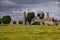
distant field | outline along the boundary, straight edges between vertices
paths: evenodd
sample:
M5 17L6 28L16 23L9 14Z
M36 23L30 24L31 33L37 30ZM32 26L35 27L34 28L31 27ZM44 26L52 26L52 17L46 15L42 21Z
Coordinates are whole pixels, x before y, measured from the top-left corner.
M0 25L0 40L60 40L60 25L58 26L46 26L34 25Z

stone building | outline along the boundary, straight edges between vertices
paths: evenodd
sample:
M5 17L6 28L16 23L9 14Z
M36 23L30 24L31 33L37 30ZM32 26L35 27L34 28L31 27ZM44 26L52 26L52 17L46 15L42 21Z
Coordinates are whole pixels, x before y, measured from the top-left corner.
M11 20L10 24L21 24L25 25L26 23L26 18L25 20L26 16L26 12L22 13L24 14L23 19L24 20Z
M11 23L9 24L23 24L23 21L19 20L11 20Z
M40 13L32 19L30 24L28 24L30 23L26 21L26 12L24 12L24 16L22 17L24 17L22 21L20 20L12 20L10 24L17 24L30 25L34 25L35 23L35 25L39 24L40 25L56 25L58 23L54 21L54 19L49 17L49 13L47 11L47 15L48 16L44 17L44 13ZM37 23L37 24L36 24L36 23Z
M24 14L23 18L24 16L23 21L24 26L26 23L26 12L24 12Z
M31 21L31 25L37 22L41 24L39 25L55 25L57 23L52 20L54 19L49 17L49 13L47 11L47 15L48 16L44 17L40 14L43 18L40 18L40 16L34 17Z

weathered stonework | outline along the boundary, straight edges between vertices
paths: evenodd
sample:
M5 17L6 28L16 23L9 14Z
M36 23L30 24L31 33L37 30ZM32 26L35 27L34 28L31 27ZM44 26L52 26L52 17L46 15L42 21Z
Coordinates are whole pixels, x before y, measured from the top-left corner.
M23 21L17 20L12 20L10 24L21 24L26 25L31 25L36 22L39 22L40 25L55 25L57 23L51 20L53 20L53 18L49 18L49 14L48 12L46 17L43 17L43 19L39 19L41 18L38 16L37 16L32 19L30 24L28 24L30 23L26 21L26 12L24 12L24 16L22 17L24 17ZM42 14L40 15L42 16Z
M53 20L53 18L49 18L49 13L47 13L47 17L42 19L41 20L39 16L38 18L38 16L34 18L31 20L31 24L36 23L34 22L39 22L41 26L42 24L43 26L43 22L45 25L55 25L55 22L51 20Z

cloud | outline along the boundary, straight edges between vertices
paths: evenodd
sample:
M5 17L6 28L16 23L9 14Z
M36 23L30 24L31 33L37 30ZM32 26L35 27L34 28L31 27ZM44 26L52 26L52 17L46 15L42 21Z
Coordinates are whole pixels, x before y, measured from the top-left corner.
M5 15L9 15L13 18L11 19L22 20L23 18L23 12L26 11L27 12L32 11L36 13L34 14L36 14L41 11L43 11L46 15L46 12L49 12L50 16L51 17L55 17L56 19L60 19L59 16L60 18L59 14L60 16L60 10L59 12L60 8L59 10L60 6L60 1L58 0L0 0L0 15L3 15L1 16Z
M0 0L0 5L14 5L15 3L11 1L6 0L2 0L1 2Z
M33 4L45 2L52 1L60 1L58 0L10 0L19 4Z

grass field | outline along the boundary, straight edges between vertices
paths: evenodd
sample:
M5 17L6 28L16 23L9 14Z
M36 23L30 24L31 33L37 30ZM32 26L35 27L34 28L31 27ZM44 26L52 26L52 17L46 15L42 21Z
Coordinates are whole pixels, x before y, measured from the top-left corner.
M0 25L0 40L60 40L60 25L58 26L46 26L34 25Z

